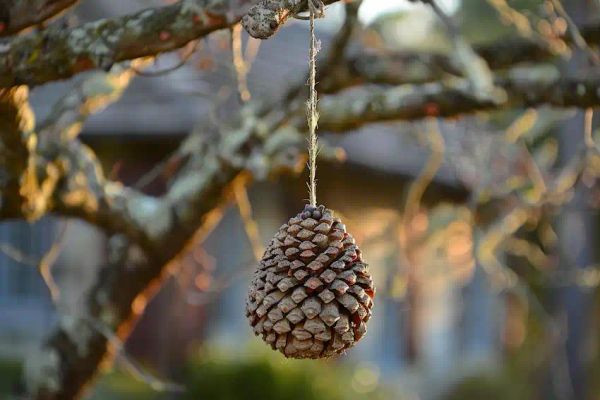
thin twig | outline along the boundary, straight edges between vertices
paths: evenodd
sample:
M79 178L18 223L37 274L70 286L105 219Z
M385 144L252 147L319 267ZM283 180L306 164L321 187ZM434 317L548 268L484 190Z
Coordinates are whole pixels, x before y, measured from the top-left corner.
M29 256L19 249L7 243L0 243L0 251L13 260L24 265L35 267L38 269L50 293L52 299L54 303L58 302L60 291L52 275L51 269L63 249L69 222L65 222L53 243L46 253L39 259Z
M233 184L233 190L239 212L243 222L245 231L250 242L256 261L260 260L264 252L264 248L261 241L257 223L256 222L252 215L252 207L248 197L245 183L241 178Z
M519 34L525 37L531 38L535 38L537 33L533 28L528 17L521 12L515 9L508 4L506 0L487 0L487 3L497 11L501 18L505 23L509 23L516 28Z
M411 251L415 242L415 238L410 235L410 226L416 216L420 210L423 195L442 165L444 160L445 148L445 142L439 128L439 122L435 119L431 118L426 121L428 127L426 136L430 149L430 155L421 171L409 187L405 202L401 220L398 226L400 239L399 263L405 266L407 270L406 275L407 280L413 282L418 280L417 269Z
M586 147L591 150L595 150L596 148L595 142L593 138L593 108L589 108L585 110L584 119L584 139Z
M425 3L430 5L432 9L445 26L451 38L454 49L452 56L464 74L471 84L476 96L479 98L489 100L495 100L501 98L501 94L494 84L494 76L485 60L476 53L472 47L462 36L458 27L450 16L448 16L435 0L421 0Z
M127 355L124 344L121 339L114 334L111 329L99 320L94 318L85 318L93 328L107 339L116 352L118 359L126 370L136 379L146 384L155 391L162 392L173 392L180 393L185 391L185 387L180 384L163 380L156 377L147 371L134 360Z
M55 304L58 302L60 295L60 290L54 279L51 269L64 247L67 230L69 225L69 221L66 221L49 249L40 260L38 265L38 269L50 293L52 299Z
M245 103L251 99L251 94L248 87L247 76L249 69L249 65L245 62L242 47L242 28L241 24L236 24L231 29L231 38L232 58L234 70L237 82L238 93L241 101Z
M198 46L199 40L196 40L192 42L191 50L181 58L178 63L170 67L164 69L153 71L145 71L137 68L133 66L131 67L136 74L136 75L144 77L156 77L165 75L178 69L184 66L189 60L195 52Z
M347 73L337 71L338 68L346 69L347 60L343 58L353 33L358 25L358 11L363 0L345 3L346 16L343 25L332 39L328 48L326 57L322 58L318 65L319 77L322 77L320 84L323 91L331 91L333 87L340 86L340 80L345 81ZM295 109L304 101L304 88L306 85L307 78L303 78L301 82L295 83L287 89L281 97L284 104L288 111ZM307 75L310 75L310 67Z
M528 240L515 237L510 237L505 240L504 251L511 254L525 258L531 265L540 270L545 270L552 260L544 252L541 247Z
M362 4L362 0L345 2L345 19L342 26L333 38L329 47L327 55L327 62L324 69L326 70L331 69L331 67L345 62L344 55L354 32L359 23L358 12Z
M537 110L533 108L529 108L513 121L510 125L506 130L504 136L505 140L509 143L515 143L521 139L524 135L531 131L537 121L539 116Z
M26 254L22 251L16 247L8 243L0 243L0 251L5 255L14 261L21 264L36 267L38 264L38 260Z
M248 42L247 40L246 48L244 54L244 58L249 69L256 59L258 55L261 45L262 41L258 39L252 37L248 37Z
M596 66L600 66L600 56L589 45L581 33L577 25L566 11L563 6L560 0L549 0L558 14L567 21L568 28L568 32L572 39L574 44L581 50L585 53L589 60Z
M209 290L198 292L196 291L188 293L186 299L187 303L195 306L206 305L215 299L218 294L231 285L237 280L249 273L251 268L255 268L257 262L253 259L242 262L231 272L218 277L213 280L210 286Z
M426 136L431 152L431 153L425 165L417 177L409 187L404 210L405 221L409 224L421 207L421 202L423 195L438 171L441 167L444 160L445 146L444 138L441 134L438 119L431 119L427 120L428 127Z
M158 163L154 165L151 169L142 175L132 186L134 189L140 190L146 187L157 179L165 169L166 165L171 161L172 157L171 156L162 160Z
M518 205L500 218L486 233L481 240L477 240L476 251L476 257L483 271L487 274L488 278L498 291L510 291L521 295L536 312L546 326L552 341L551 345L552 351L556 352L559 357L564 358L564 336L561 329L553 318L545 309L539 300L524 281L511 269L499 260L495 253L505 244L507 239L513 235L525 224L529 217L528 208ZM561 363L557 362L552 365L552 370L556 375L553 381L558 395L563 399L572 398L567 395L572 392L572 383L569 371L561 368Z

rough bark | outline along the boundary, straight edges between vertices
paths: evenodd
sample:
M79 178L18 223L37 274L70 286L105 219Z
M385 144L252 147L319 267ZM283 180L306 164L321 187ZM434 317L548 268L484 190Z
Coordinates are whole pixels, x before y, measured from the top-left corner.
M68 78L78 73L96 68L108 70L117 62L148 56L180 48L190 41L203 37L216 30L225 28L237 22L244 14L245 6L252 1L242 0L240 6L230 9L226 0L183 0L174 4L158 8L151 8L129 15L99 20L71 28L56 26L50 26L44 30L16 37L8 43L7 48L0 57L0 87L8 87L23 83L31 86L55 80Z
M34 132L35 119L32 111L28 103L28 89L25 85L0 90L0 165L4 166L0 172L1 201L0 205L1 209L15 209L26 218L31 219L43 213L37 194L39 190L35 169L35 149L37 142L37 138Z
M27 28L41 23L57 15L76 4L79 0L13 0L0 3L0 37L13 35Z
M496 101L479 99L472 91L467 81L462 80L445 83L441 82L434 82L421 85L406 85L385 89L371 88L367 91L363 90L353 93L324 97L320 103L320 118L319 125L321 129L331 131L344 131L357 128L367 123L396 120L416 120L432 116L448 118L477 112L518 107L532 107L544 105L567 108L572 107L584 108L597 106L600 102L600 80L596 77L565 78L556 73L545 72L541 74L531 72L498 79L495 84L505 92ZM297 121L298 127L302 123Z
M21 84L36 85L55 80L64 79L91 69L108 69L117 62L154 55L182 47L191 41L205 36L216 30L227 28L240 21L255 0L241 0L237 7L228 8L228 3L223 0L182 0L172 5L149 9L125 16L99 20L71 28L66 28L51 26L38 32L16 37L8 43L7 49L0 54L0 87L8 87ZM377 82L394 84L424 82L438 79L445 74L459 75L460 70L447 56L437 54L392 53L387 55L350 57L343 75L348 79L343 80L345 86L365 75L378 76ZM521 62L536 62L550 59L557 56L548 44L524 38L509 38L496 43L474 47L475 51L494 69L505 68ZM600 22L582 28L582 35L591 44L600 44ZM253 5L254 12L261 15L269 13L270 1ZM36 3L49 5L67 2L54 0L29 0L16 3L21 4ZM273 33L288 19L287 14L285 18L278 18ZM400 69L403 73L387 73ZM564 40L568 42L570 37L564 36ZM326 0L327 5L335 0ZM33 18L31 14L22 18ZM335 86L326 90L334 90Z

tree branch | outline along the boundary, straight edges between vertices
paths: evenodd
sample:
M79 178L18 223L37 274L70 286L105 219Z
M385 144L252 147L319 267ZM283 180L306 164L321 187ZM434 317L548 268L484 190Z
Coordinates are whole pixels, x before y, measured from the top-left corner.
M345 54L348 47L353 36L360 25L358 14L360 8L362 4L362 0L357 0L345 3L345 19L343 24L331 41L326 57L320 60L318 60L319 64L317 69L318 75L324 81L319 84L320 92L330 92L345 86L345 82L350 82L354 79L349 73L350 71L347 65ZM306 87L305 82L291 89L286 95L286 99L295 96Z
M322 98L320 104L320 128L331 131L343 131L356 128L368 123L392 120L416 120L430 116L451 117L480 111L545 105L560 107L571 107L586 108L600 105L600 80L596 77L567 78L547 75L539 76L533 73L522 76L510 76L496 80L496 85L505 90L507 98L500 102L479 99L470 92L468 81L462 80L448 83L434 82L421 85L406 85L388 89L371 89ZM300 116L294 126L302 127Z
M53 141L60 141L64 142L76 138L80 133L84 123L89 116L100 111L113 102L118 101L136 73L135 68L142 68L150 63L150 58L146 58L118 64L111 68L109 72L97 71L79 82L64 96L54 104L49 116L38 128L38 133L42 142Z
M148 227L146 221L140 217L141 212L158 208L158 200L105 178L99 162L92 150L77 140L73 140L66 143L48 145L43 154L48 160L48 164L55 165L59 171L60 177L55 190L51 194L51 206L49 211L66 216L80 218L103 229L108 233L122 233L132 240L142 243L148 242Z
M0 174L0 184L1 190L0 215L17 215L32 219L44 211L40 204L38 196L39 187L35 169L35 150L37 138L34 132L35 119L28 102L28 89L25 85L12 88L0 90L0 165L4 166Z
M461 68L446 55L438 53L412 52L392 52L384 54L362 54L349 57L337 68L345 70L338 71L334 77L320 76L320 88L327 93L332 93L346 87L360 84L365 82L395 85L431 82L448 77L462 75ZM523 63L533 63L549 61L557 56L548 45L542 42L520 37L504 39L500 41L484 45L474 46L474 50L489 66L493 70L498 70L514 66ZM600 44L600 21L582 28L581 35L591 44ZM569 42L570 36L563 39ZM337 79L341 75L346 79Z
M158 8L147 9L130 15L94 21L69 29L57 26L51 26L41 31L14 38L0 57L0 87L8 87L20 84L37 85L53 80L64 79L84 71L97 68L107 69L117 62L148 56L180 48L190 41L207 35L216 30L225 28L241 19L247 6L252 0L241 0L242 6L232 9L228 9L228 2L224 0L182 0L174 4Z
M76 139L87 117L120 97L134 73L128 65L117 65L109 72L97 72L81 81L66 95L56 103L50 116L41 127L37 136L34 131L34 118L27 102L27 88L23 86L0 90L0 139L2 143L0 163L5 169L0 175L2 187L1 218L20 217L35 219L49 211L57 212L66 216L75 216L97 225L110 233L117 232L125 233L133 240L146 242L146 226L139 225L142 221L136 219L138 214L134 211L141 206L152 207L157 201L136 191L105 179L100 164L91 150ZM138 65L146 64L150 60L135 60Z
M463 37L458 26L451 17L446 14L444 10L440 7L436 0L420 0L424 3L429 5L444 25L449 35L453 45L453 50L451 53L452 61L458 66L462 72L464 77L470 81L474 94L483 100L495 100L502 96L494 86L494 78L489 66Z
M131 239L142 243L147 241L146 226L140 225L141 221L136 219L137 214L132 210L143 205L147 207L156 206L157 200L133 189L124 187L120 184L106 179L101 166L94 153L77 139L85 121L90 115L101 110L111 103L119 99L135 74L133 67L141 68L149 64L151 60L148 58L115 65L110 72L97 71L79 82L63 97L55 103L49 116L39 128L40 145L39 152L45 165L41 170L46 170L50 164L59 171L60 178L56 188L52 193L51 211L67 216L77 217L96 225L111 233L124 233Z
M51 26L41 31L14 38L0 54L0 87L9 87L21 84L32 86L55 80L65 79L81 72L93 69L108 69L114 64L126 60L155 55L182 47L191 41L205 36L217 30L227 28L239 22L249 9L258 0L239 0L235 7L230 7L229 0L181 0L174 4L157 8L151 8L129 15L99 20L69 29L57 26ZM301 11L306 5L296 0L267 0L252 7L253 12L262 15L272 12L271 8L276 7L289 9L288 3L298 3L293 10ZM276 30L287 20L287 13L285 18L278 18ZM338 0L325 0L327 4Z
M79 0L18 0L14 1L5 1L0 4L0 37L13 35L31 26L39 24L53 17L76 4Z

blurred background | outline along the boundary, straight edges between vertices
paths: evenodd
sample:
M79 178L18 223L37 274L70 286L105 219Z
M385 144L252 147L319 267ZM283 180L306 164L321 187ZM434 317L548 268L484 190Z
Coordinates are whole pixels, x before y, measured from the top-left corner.
M577 158L586 127L583 112L542 107L481 114L449 120L375 124L346 135L322 134L332 157L319 163L319 200L340 215L364 252L378 290L367 336L350 353L338 359L318 362L285 360L253 336L243 312L247 288L257 255L280 225L302 208L306 198L305 175L289 176L236 190L235 199L205 241L194 244L148 307L114 363L88 393L87 399L480 399L600 399L600 330L597 205L600 198L595 180L600 164L596 154L587 155L584 174L571 168L573 158ZM234 104L238 83L232 69L230 36L227 32L202 40L189 62L166 75L136 77L120 101L88 119L80 138L96 151L110 177L132 185L141 182L147 192L159 194L164 188L160 175L148 180L148 172L170 154L198 121L227 119L227 113L215 112L216 104ZM84 291L107 256L104 233L80 221L47 216L37 223L7 222L0 223L0 398L9 398L20 391L23 360L51 328L61 313L75 312ZM382 50L448 52L451 47L445 28L429 7L405 1L365 0L359 12L362 45ZM539 36L566 22L548 17L550 0L446 0L438 3L454 18L467 41L478 45L516 35L522 17ZM299 20L287 25L272 39L261 42L242 37L247 59L252 61L247 80L249 96L260 98L305 74L307 55L307 24ZM63 18L69 24L125 13L155 4L151 1L86 1ZM32 103L39 120L49 113L49 105L69 90L69 83L50 83L32 90ZM557 199L538 207L539 192L529 164L533 157L542 175L562 180ZM345 18L342 3L327 7L326 18L317 22L317 33L325 48ZM562 2L579 25L593 21L599 10L597 1L571 0ZM56 306L36 266L53 248L52 276L62 297ZM583 63L576 55L536 68L568 71ZM160 57L156 71L176 65L189 49Z

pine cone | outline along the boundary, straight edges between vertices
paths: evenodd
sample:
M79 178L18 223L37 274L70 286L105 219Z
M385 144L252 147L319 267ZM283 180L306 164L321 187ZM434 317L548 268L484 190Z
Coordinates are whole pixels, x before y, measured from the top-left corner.
M302 212L282 226L270 243L260 263L250 287L247 301L246 314L256 335L262 335L263 340L290 358L316 358L329 357L343 352L354 345L366 332L366 324L371 316L372 299L375 291L371 277L352 236L346 232L344 224L323 206L315 207L307 205Z

